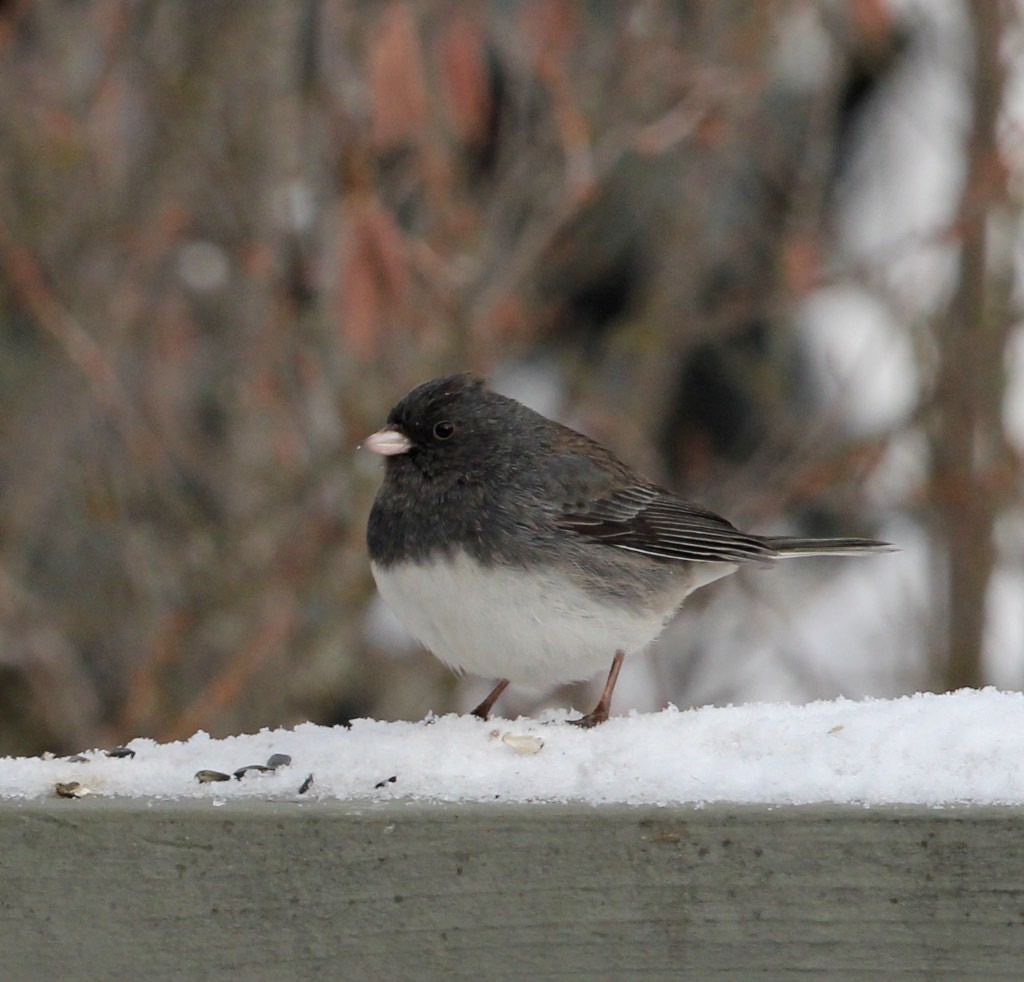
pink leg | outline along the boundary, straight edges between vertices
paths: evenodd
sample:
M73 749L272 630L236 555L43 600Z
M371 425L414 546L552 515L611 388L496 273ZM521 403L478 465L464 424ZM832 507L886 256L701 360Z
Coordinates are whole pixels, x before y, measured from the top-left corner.
M494 705L509 684L509 680L501 679L487 697L475 708L474 708L470 714L482 720L487 720Z
M609 717L610 708L612 696L624 658L624 652L620 650L615 654L605 686L600 698L593 711L579 719L568 721L573 724L585 728L590 728L605 722Z

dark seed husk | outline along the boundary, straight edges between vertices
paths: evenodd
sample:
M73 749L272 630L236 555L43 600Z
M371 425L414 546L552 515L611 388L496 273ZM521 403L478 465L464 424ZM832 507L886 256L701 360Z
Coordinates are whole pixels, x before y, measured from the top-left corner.
M113 758L133 758L136 756L136 752L128 747L119 746L107 751L106 752L106 756Z

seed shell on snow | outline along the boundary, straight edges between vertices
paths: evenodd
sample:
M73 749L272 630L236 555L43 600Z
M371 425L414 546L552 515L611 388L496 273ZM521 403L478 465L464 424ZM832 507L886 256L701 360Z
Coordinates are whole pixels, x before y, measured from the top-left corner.
M80 798L92 793L88 788L75 781L64 783L57 783L55 786L55 792L57 796L68 798Z
M504 743L520 754L536 754L544 747L544 741L539 737L528 734L524 734L504 733L501 739Z

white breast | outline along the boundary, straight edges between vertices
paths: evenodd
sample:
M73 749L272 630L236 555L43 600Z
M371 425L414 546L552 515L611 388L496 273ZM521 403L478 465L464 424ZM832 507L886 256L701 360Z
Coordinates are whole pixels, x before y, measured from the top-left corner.
M608 668L617 649L634 654L660 633L664 622L689 591L683 588L660 609L631 610L601 603L554 571L523 572L482 566L461 552L454 559L423 564L400 564L386 568L371 564L380 593L411 634L452 668L492 678L507 678L513 682L536 687L589 678ZM703 573L710 573L713 564L719 577L736 567L708 563Z

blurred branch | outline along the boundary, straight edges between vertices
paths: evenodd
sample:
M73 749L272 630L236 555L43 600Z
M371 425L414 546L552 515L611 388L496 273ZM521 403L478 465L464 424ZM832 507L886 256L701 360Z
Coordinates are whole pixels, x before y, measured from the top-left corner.
M564 183L552 205L540 213L531 225L517 236L515 244L500 262L488 263L488 276L482 279L480 288L471 302L467 316L470 336L481 350L488 347L497 311L506 300L522 292L526 280L537 273L538 266L557 240L578 216L596 189L601 186L630 153L657 157L676 148L695 131L711 108L706 96L688 96L653 122L611 132L592 149L578 126L564 120L576 120L576 111L561 104L567 100L560 79L555 99L563 129L562 137L566 168Z
M237 703L245 687L259 671L263 669L276 658L280 660L297 623L298 608L294 597L278 592L268 598L265 621L258 626L256 635L238 647L213 678L184 709L177 717L168 722L158 735L161 740L185 739L212 720L220 718L226 710Z
M1000 49L1005 37L1006 5L994 2L968 4L973 32L974 72L972 90L973 120L966 147L967 175L959 210L960 267L954 295L936 330L940 361L934 401L935 417L931 435L933 496L938 536L946 542L948 567L944 608L949 622L939 663L940 682L946 689L983 685L982 654L988 589L995 561L994 525L1006 488L1005 472L1010 460L1003 433L1004 354L1013 323L1010 313L1011 272L1008 259L992 254L992 220L1003 218L1008 207L1007 174L998 143L998 125L1006 88L1006 72Z
M158 462L173 464L163 443L141 418L117 376L109 358L97 342L48 287L42 268L29 249L17 243L4 220L0 217L0 265L14 294L42 330L49 335L86 382L97 403L111 411L111 415L123 432L132 455L141 461L151 464Z

